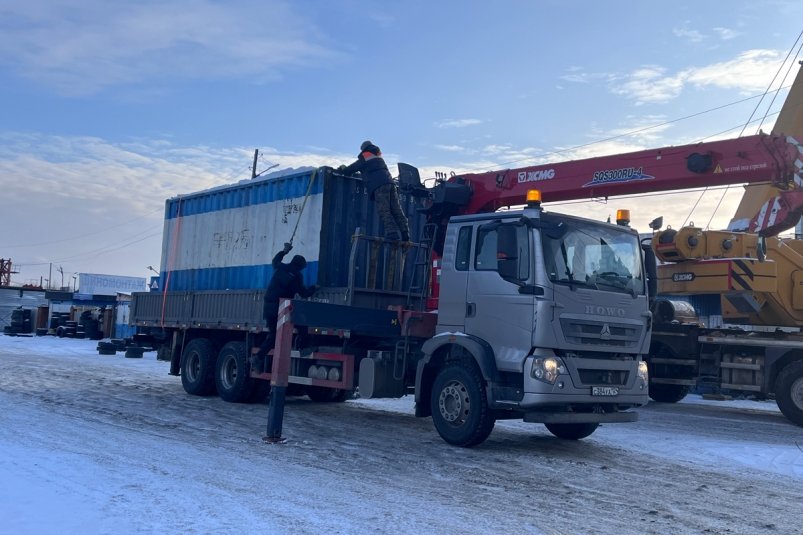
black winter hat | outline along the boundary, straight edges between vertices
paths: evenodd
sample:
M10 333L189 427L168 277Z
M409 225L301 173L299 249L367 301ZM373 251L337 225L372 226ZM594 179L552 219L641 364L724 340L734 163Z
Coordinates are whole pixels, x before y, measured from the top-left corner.
M378 155L380 151L379 147L372 143L371 141L367 140L362 143L361 147L360 152L364 152L367 151L375 155Z
M307 264L306 260L303 256L299 255L295 255L291 261L290 264L296 271L300 271L304 269Z

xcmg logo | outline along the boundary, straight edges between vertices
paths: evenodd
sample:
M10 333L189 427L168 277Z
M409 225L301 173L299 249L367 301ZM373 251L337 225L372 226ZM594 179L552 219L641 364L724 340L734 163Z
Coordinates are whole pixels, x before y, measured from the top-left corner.
M518 173L518 182L520 183L541 181L546 180L552 180L555 176L555 169L542 169L544 170L528 171L523 171Z
M587 314L606 315L611 316L624 317L626 312L624 308L616 307L605 306L585 305L585 311Z

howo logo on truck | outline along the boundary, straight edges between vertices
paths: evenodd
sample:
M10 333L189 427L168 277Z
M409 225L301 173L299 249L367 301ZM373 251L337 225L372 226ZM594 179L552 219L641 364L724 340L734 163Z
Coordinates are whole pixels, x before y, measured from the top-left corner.
M585 312L588 314L604 315L620 317L624 317L626 313L625 308L605 306L585 305Z
M528 171L523 171L518 173L518 183L533 182L537 181L550 180L555 177L555 169L542 169L544 170Z

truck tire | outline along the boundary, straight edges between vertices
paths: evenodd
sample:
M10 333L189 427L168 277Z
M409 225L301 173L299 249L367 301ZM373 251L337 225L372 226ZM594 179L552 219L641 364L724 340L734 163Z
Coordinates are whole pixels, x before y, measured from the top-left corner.
M180 374L183 388L188 394L200 396L212 395L215 391L215 363L217 355L215 348L210 340L202 338L196 338L189 342L182 353Z
M689 386L679 385L657 384L651 383L649 385L649 397L655 401L667 403L675 403L683 399L689 393Z
M799 426L803 426L803 361L798 361L790 364L781 370L775 382L775 391L776 403L781 411L787 419Z
M495 420L488 407L483 377L473 362L460 361L448 363L438 374L433 384L431 399L431 409L434 426L444 441L455 446L470 447L480 444L489 436L495 424Z
M598 428L599 424L597 423L578 423L556 424L551 424L545 424L546 428L555 436L562 439L573 440L577 440L585 438L589 436Z
M236 403L250 402L256 383L250 376L250 364L247 359L245 342L234 341L225 344L218 355L215 370L215 382L219 396L225 401Z
M125 355L124 353L125 358L143 358L144 348L132 346L125 350Z
M307 386L305 390L306 395L313 401L316 402L339 403L351 398L352 392L348 390L338 389L316 386Z

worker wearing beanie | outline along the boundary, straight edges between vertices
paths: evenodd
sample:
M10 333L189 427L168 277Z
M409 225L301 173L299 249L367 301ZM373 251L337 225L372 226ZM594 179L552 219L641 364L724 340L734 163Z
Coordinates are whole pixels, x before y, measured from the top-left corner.
M265 358L269 351L274 348L276 337L276 326L278 318L279 303L282 298L294 299L297 294L305 298L313 295L317 288L314 284L309 287L304 286L301 272L307 265L306 259L300 255L295 255L289 264L281 262L293 247L290 243L285 243L283 249L276 254L272 261L273 273L264 298L263 315L266 322L267 336L259 348L252 348L252 363L259 371L264 371Z
M378 213L383 223L386 239L408 241L410 238L408 221L400 205L398 192L378 146L367 140L362 143L357 161L348 166L341 166L340 171L349 176L359 172L364 180L369 194L374 201Z

